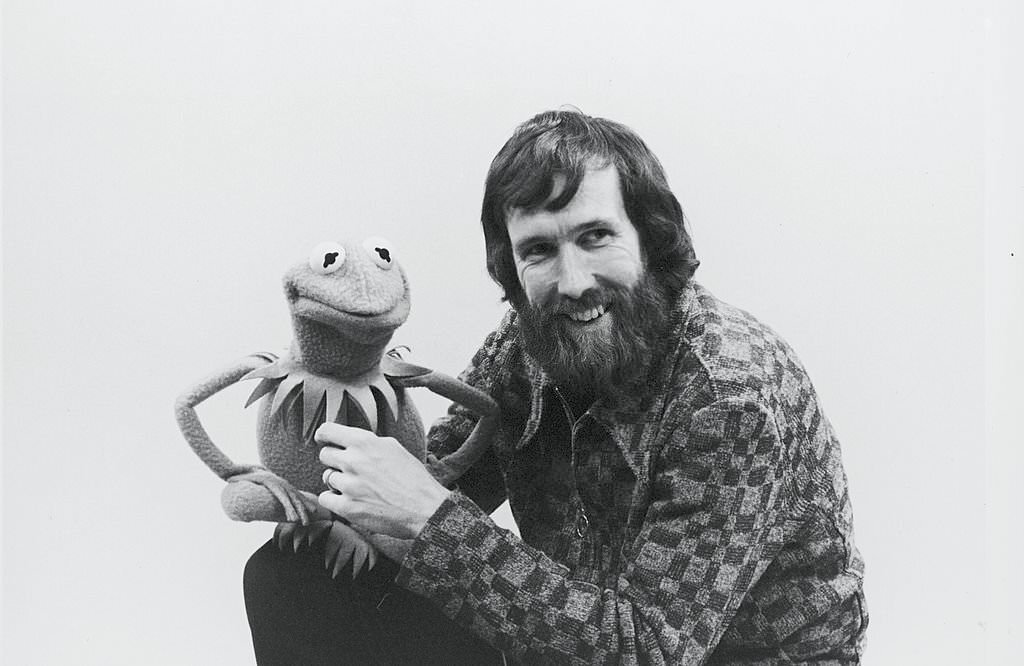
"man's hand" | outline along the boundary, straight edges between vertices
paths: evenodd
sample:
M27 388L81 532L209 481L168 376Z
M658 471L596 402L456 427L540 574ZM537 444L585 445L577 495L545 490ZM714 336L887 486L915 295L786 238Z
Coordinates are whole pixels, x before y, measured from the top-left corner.
M327 491L318 495L320 504L365 531L403 539L414 539L450 492L436 481L416 458L402 447L394 438L378 436L367 430L326 422L318 428L314 439L325 447L320 451L320 459L328 468L324 474L324 482L338 493Z

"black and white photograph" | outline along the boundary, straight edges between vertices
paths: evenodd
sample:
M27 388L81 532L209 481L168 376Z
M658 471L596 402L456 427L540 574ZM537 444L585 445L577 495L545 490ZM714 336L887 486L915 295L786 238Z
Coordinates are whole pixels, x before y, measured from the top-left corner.
M393 665L630 664L1001 665L1021 660L1021 444L1024 212L1024 10L1013 2L625 2L415 3L5 0L2 5L2 377L0 663L16 665Z

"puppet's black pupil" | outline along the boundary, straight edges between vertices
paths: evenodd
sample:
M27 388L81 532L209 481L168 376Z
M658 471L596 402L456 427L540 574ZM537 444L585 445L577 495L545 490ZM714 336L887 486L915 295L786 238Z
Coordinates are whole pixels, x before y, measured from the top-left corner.
M334 264L337 257L339 253L337 252L333 252L325 254L324 259L323 268L326 268Z
M389 263L391 262L390 254L388 248L374 247L375 250L382 259Z

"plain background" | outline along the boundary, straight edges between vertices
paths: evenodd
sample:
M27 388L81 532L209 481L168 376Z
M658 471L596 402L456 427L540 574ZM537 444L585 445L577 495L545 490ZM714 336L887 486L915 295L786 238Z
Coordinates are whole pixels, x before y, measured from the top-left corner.
M11 664L248 664L252 659L240 588L243 562L269 536L270 526L231 523L218 508L221 483L190 451L172 421L172 400L192 382L249 352L285 348L291 334L279 276L321 239L390 237L413 283L413 313L396 337L422 364L457 373L504 309L485 273L478 215L483 178L490 160L517 123L542 110L568 104L633 126L658 154L689 217L701 266L697 278L721 298L754 312L788 339L809 369L844 447L871 614L867 664L967 664L1015 646L1021 588L1012 557L1021 503L1015 487L1021 455L997 446L1020 443L1010 428L1018 405L999 383L1020 375L1019 322L1007 313L1020 278L1019 186L1021 105L1008 86L1021 80L1020 10L1009 3L927 2L649 3L518 3L500 11L467 4L223 1L23 2L3 3L4 228L3 660ZM238 460L254 460L253 415L240 409L249 387L233 387L199 410L219 444ZM440 415L443 402L417 395L426 419Z

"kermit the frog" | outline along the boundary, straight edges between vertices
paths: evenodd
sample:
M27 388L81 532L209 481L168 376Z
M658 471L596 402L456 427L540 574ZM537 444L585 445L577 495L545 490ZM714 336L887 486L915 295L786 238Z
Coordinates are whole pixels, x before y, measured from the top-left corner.
M480 457L497 422L497 405L490 396L450 376L403 361L395 351L387 352L394 331L407 319L410 307L409 283L388 241L374 237L359 243L325 242L314 247L307 260L292 267L284 275L284 289L292 320L294 339L288 352L280 357L264 352L245 357L181 393L175 407L177 421L186 440L207 466L228 483L222 493L222 506L230 518L242 521L269 521L279 523L274 533L279 546L296 549L325 538L325 565L336 577L350 560L352 576L376 563L377 551L368 538L394 557L403 546L385 536L360 534L318 504L316 495L327 489L313 434L319 425L328 421L366 428L380 435L392 437L427 466L438 482L449 486ZM260 380L245 406L262 399L258 424L258 451L261 465L235 463L215 445L200 422L194 407L209 397L240 380ZM422 419L405 389L421 386L465 406L482 417L462 448L440 460L427 455Z

